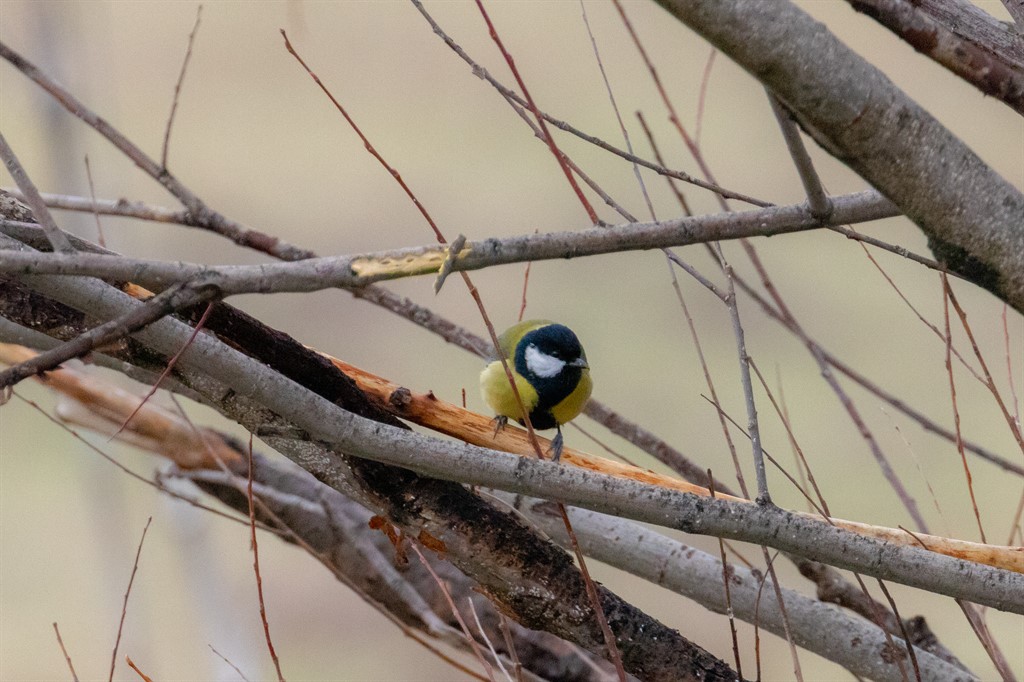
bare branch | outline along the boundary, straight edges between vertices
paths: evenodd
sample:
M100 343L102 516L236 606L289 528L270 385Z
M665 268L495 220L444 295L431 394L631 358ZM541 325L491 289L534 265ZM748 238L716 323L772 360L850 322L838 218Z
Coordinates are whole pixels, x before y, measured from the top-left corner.
M1024 613L1024 575L937 555L914 547L901 547L866 538L777 509L702 498L555 464L459 444L452 444L371 421L344 410L218 342L200 335L181 359L181 364L233 387L239 394L256 400L313 436L349 454L403 467L429 476L563 500L570 504L684 530L764 544L844 568L1019 613ZM53 298L84 308L97 317L116 316L128 308L141 305L107 286L82 280L69 287L63 280L31 275L27 282ZM135 336L161 352L175 352L192 331L185 325L166 317ZM357 495L359 487L343 483L344 463L319 455L311 459L307 443L303 443L305 454L298 462ZM454 545L460 544L448 526L436 530ZM274 440L274 448L283 447L293 457L292 447ZM253 417L243 417L242 423L254 429L259 424L246 424Z
M759 0L659 0L668 11L710 41L779 96L801 125L816 141L896 203L929 238L932 251L949 266L1024 313L1024 195L984 163L972 150L894 85L888 78L788 0L766 3Z
M223 267L86 254L77 255L4 253L0 261L0 273L82 275L128 280L157 289L170 283L203 278L226 296L242 293L305 292L337 287L360 287L377 281L437 273L449 254L445 247L427 246L358 255L312 258L297 262ZM891 203L876 193L866 192L834 198L835 210L825 224L811 216L805 205L780 206L734 213L689 217L654 223L632 223L618 226L467 242L452 264L453 271L467 271L503 264L539 260L571 258L634 250L641 250L816 229L826 224L847 224L894 216Z
M31 207L55 252L68 253L75 251L67 236L56 224L42 199L38 190L18 160L13 150L8 144L4 136L0 133L0 156L14 180L21 190L27 202Z
M71 113L79 118L106 138L142 170L162 185L183 203L196 220L196 224L210 229L240 245L259 250L286 260L291 260L309 257L312 253L297 248L272 236L248 228L223 216L209 207L165 168L149 157L124 135L41 70L0 41L0 57L6 60L39 85ZM43 215L34 206L37 216Z
M979 42L958 34L918 7L918 3L901 0L848 0L854 9L871 17L900 37L914 48L945 67L986 94L1001 100L1020 114L1024 114L1024 65L1007 60L1005 55L992 51L991 41Z

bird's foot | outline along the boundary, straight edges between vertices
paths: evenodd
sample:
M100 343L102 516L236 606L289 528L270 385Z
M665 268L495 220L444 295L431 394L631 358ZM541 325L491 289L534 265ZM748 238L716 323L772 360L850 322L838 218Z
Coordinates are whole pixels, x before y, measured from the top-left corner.
M499 415L494 418L495 427L494 432L492 438L496 438L499 433L504 429L508 422L508 417L503 415Z
M552 462L559 462L563 448L563 437L559 426L555 436L551 442L551 447L550 451L552 455Z

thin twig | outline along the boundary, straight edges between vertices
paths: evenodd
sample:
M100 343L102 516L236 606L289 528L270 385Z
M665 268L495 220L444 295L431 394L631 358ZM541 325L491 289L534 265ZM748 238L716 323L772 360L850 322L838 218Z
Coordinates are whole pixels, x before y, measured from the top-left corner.
M548 130L546 122L528 89L525 82L516 66L513 56L505 47L494 25L481 0L476 0L476 5L488 28L490 37L500 51L515 79L526 101L528 108L534 115L538 124L543 132L545 141L593 225L597 225L601 222L592 206L585 196L565 162L555 140Z
M99 346L121 339L166 316L176 310L215 297L217 292L214 288L202 287L196 288L185 285L176 285L152 298L123 316L104 323L50 350L39 354L31 359L0 372L0 388L13 385L24 379L54 368L66 361L86 354Z
M161 167L167 168L170 138L181 91L189 63L192 55L194 42L201 20L202 7L201 3L197 8L194 24L188 38L187 48L174 90L171 109L168 118L164 134L161 158Z
M189 339L170 359L154 383L135 409L124 421L110 438L112 439L125 429L138 412L156 392L163 381L175 367L180 357L192 344L196 337L201 331L213 308L213 303L209 302L206 307L201 317L194 327Z
M960 417L957 401L957 396L951 358L951 350L952 342L949 313L950 290L947 278L943 275L941 281L943 292L944 314L946 345L945 364L949 382L957 449L960 455L975 519L978 526L981 542L987 543L983 525L981 519L973 485L973 478L966 457L961 434Z
M844 236L848 239L871 245L939 272L943 272L969 282L968 277L960 273L950 272L947 266L933 259L918 255L901 246L891 244L870 236L859 233L844 225L829 225L825 228Z
M870 243L864 240L860 245L868 260L882 276L907 307L911 310L921 323L928 327L944 346L946 345L946 336L935 325L925 318L907 297L889 274L874 257L869 249L863 244ZM952 346L951 350L962 366L970 372L980 384L985 382L974 368L969 364L956 347ZM946 272L947 268L936 262L936 269L940 272ZM842 229L854 235L860 235L851 228L842 227Z
M784 106L771 91L766 90L769 102L780 128L789 153L805 190L811 214L821 219L825 219L832 212L832 204L814 167L813 163L800 135L800 131Z
M498 620L499 628L503 636L508 654L511 659L516 682L523 682L523 666L518 656L517 648L513 639L507 616L499 611L498 614Z
M8 144L4 136L0 132L0 156L33 212L35 217L51 245L54 252L63 253L73 253L75 250L67 236L57 225L42 199L38 190L19 161L13 150Z
M244 682L249 682L249 680L239 668L225 656L210 644L207 645L211 650L215 654L219 657L236 672L243 681Z
M762 545L761 549L767 568L767 574L771 576L771 581L782 620L785 637L789 646L794 675L797 682L803 682L802 670L788 615L786 608L781 585L774 567L774 560L778 557L778 552L770 556L767 546Z
M279 682L284 682L283 676L279 659L272 641L266 610L259 560L259 554L256 530L255 507L253 493L253 467L252 434L250 433L247 450L248 456L248 467L246 495L248 502L248 509L250 525L250 541L253 554L253 568L255 576L258 598L260 616L268 651L272 659Z
M916 682L921 682L921 671L911 638L907 629L905 622L899 613L895 600L888 589L884 581L877 579L878 585L885 596L894 615L900 627L905 649L909 656L914 673ZM903 670L902 664L900 665L901 672Z
M242 246L255 249L286 260L295 260L311 257L311 252L299 249L277 238L249 228L235 221L229 220L209 207L170 172L148 156L125 136L36 66L14 51L4 43L0 41L0 57L9 62L53 97L68 111L79 118L103 136L144 172L162 185L183 204L194 217L196 225L215 232ZM42 215L35 205L30 204L40 220Z
M97 242L101 247L105 247L106 243L102 223L100 219L98 210L96 210L96 199L94 182L88 155L85 155L84 161L90 194L90 201L92 205L91 212L95 219L97 230ZM50 204L46 194L41 194L44 202L49 208Z
M985 620L984 615L975 605L960 599L955 600L965 614L972 629L1004 682L1016 682L1017 679L998 644L995 640Z
M542 112L544 119L556 127L617 156L647 168L661 175L665 175L712 191L723 196L756 206L765 207L772 203L729 190L712 183L708 183L684 172L671 170L661 165L655 164L624 151L616 148L600 139L582 132L569 124ZM528 103L516 93L503 85L491 76L488 71L475 61L450 36L449 37L418 0L411 0L413 4L420 12L431 26L432 30L462 59L471 67L473 73L493 86L502 96L512 100L524 107L528 107Z
M127 605L135 577L137 572L142 549L149 528L152 521L152 515L148 518L138 545L130 577L123 600L120 619L115 642L113 649L110 669L108 678L108 682L112 682L116 666L117 654L123 631L123 628L127 613Z
M1016 419L1010 413L997 387L970 326L968 322L966 313L949 285L948 278L944 278L943 283L950 301L956 311L985 377L983 382L992 394L1006 422L1020 449L1024 452L1024 439Z
M580 0L580 7L582 16L591 44L594 55L612 108L628 151L630 154L634 154L633 146L624 123L602 60L596 39L589 21L585 2ZM637 182L652 221L657 219L653 205L637 163L633 162L632 166Z
M452 598L451 594L419 548L416 542L409 542L410 546L424 567L430 574L439 588L462 631L473 652L483 667L490 682L495 682L492 667L484 655L477 642Z
M726 603L726 607L736 668L737 679L743 679L738 637L732 603L730 587L732 567L727 560L725 549L724 540L718 538L719 549L722 569L722 579ZM709 488L711 498L715 497L714 479L711 469L707 469L707 477L710 483Z
M694 129L694 140L697 147L700 147L703 122L706 104L706 97L712 69L718 51L713 46L706 61L701 80L698 98L696 118Z
M510 681L511 677L505 668L500 656L495 649L482 624L480 619L472 597L468 595L466 598L467 606L473 618L481 638L487 647L493 659L497 665L505 679Z
M75 670L70 656L65 646L58 627L57 623L53 621L52 625L55 632L58 643L67 663L71 676L73 682L79 682L79 679Z
M1007 311L1009 306L1004 303L1001 316L1004 342L1007 374L1007 378L1011 394L1014 411L1014 419L1019 430L1021 424L1020 407L1020 403L1016 392L1012 359L1012 354L1010 348L1010 338L1007 319Z
M130 656L125 656L126 662L133 671L145 682L153 682L152 678L143 673L141 669L137 666Z

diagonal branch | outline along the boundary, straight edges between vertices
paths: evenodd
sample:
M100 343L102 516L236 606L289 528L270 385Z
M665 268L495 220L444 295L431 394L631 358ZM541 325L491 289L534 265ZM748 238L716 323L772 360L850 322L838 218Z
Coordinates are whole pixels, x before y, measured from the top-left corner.
M994 51L991 46L991 33L983 35L958 34L956 30L961 12L953 8L954 19L948 26L921 7L919 2L904 0L848 0L854 9L871 17L900 37L915 49L948 69L987 95L999 99L1020 114L1024 114L1024 62L1014 60L1004 52ZM1012 35L1004 26L998 32ZM955 7L955 3L943 3L948 7Z
M200 335L181 359L181 364L234 388L237 398L253 399L324 443L348 454L398 466L427 476L510 490L683 530L763 544L852 570L1018 613L1024 613L1024 575L945 557L918 548L892 546L772 508L702 498L539 460L533 460L462 444L453 444L376 422L347 411L216 341ZM62 278L26 277L27 284L99 318L117 316L138 303L100 283L81 281L70 287ZM161 352L174 352L191 333L190 327L166 317L138 334L136 338ZM360 486L344 482L346 467L336 459L309 456L308 444L303 444L305 454L298 463L357 493ZM405 490L403 482L390 473L372 475L373 482ZM448 523L435 531L455 546L461 542ZM587 643L603 647L599 633L589 632ZM423 499L413 496L421 505L430 495L422 489ZM253 430L260 426L247 420L242 424ZM399 517L410 512L394 509Z
M1024 313L1024 196L878 70L788 0L658 0L669 12L719 48L779 97L801 125L822 146L892 200L929 237L929 245L941 261Z

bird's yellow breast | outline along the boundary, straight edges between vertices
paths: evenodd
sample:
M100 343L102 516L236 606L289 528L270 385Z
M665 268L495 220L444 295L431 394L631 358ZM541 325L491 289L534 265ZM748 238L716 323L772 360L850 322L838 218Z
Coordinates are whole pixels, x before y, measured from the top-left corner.
M524 418L500 361L494 361L485 367L480 376L481 395L496 415L504 416L521 422ZM591 394L593 385L588 369L583 369L578 384L567 397L550 409L551 413L558 425L571 421L581 412ZM534 411L539 401L539 397L535 388L522 376L515 371L510 363L509 368L512 372L520 396L528 414Z
M558 424L564 424L570 421L580 414L591 394L593 385L589 369L583 369L578 384L568 396L552 408L551 412Z
M504 416L520 422L524 417L517 402L513 391L500 361L494 361L485 367L480 376L481 395L497 416ZM537 404L539 399L537 392L525 378L518 374L510 363L509 368L512 372L520 396L527 413L531 412Z

